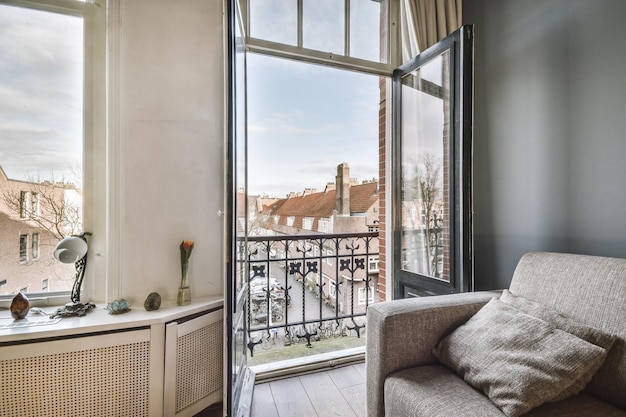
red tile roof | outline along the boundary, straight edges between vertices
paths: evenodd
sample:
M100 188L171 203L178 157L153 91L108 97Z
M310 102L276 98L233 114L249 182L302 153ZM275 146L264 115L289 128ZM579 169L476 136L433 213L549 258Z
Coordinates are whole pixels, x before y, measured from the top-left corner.
M331 217L335 208L336 190L331 190L325 193L321 192L279 200L267 208L269 213L283 217L289 216L323 218ZM374 182L350 186L350 213L366 213L370 207L378 202L378 184Z

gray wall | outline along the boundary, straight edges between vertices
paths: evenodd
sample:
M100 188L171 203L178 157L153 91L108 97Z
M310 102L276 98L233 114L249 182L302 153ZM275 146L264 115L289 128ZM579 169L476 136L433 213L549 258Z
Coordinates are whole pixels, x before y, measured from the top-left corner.
M626 24L626 0L465 0L463 5L464 23L475 23L475 97L474 184L476 287L480 289L507 287L519 257L527 251L547 250L620 257L626 257Z

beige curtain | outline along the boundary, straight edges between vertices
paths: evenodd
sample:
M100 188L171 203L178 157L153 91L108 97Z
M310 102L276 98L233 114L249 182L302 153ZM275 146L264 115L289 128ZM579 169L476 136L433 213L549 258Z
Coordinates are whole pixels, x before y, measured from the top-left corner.
M462 25L462 0L402 0L402 11L405 24L403 26L403 60L406 61L419 53L454 31Z

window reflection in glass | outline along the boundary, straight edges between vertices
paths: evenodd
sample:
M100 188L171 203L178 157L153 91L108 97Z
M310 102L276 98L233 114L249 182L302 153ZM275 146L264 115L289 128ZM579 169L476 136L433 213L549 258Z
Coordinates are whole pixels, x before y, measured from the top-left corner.
M402 102L403 108L402 131L402 197L401 218L402 236L401 243L402 269L411 272L448 281L450 277L447 267L450 254L449 240L450 224L449 189L445 186L449 181L447 177L449 173L449 122L450 106L447 70L448 52L431 61L404 77L402 81Z

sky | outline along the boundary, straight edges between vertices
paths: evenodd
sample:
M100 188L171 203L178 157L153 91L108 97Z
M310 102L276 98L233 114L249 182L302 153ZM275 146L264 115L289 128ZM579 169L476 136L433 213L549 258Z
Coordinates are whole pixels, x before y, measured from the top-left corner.
M327 182L334 182L338 165L346 161L351 169L351 177L360 181L378 178L378 113L380 92L378 86L378 77L258 55L248 54L248 169L249 193L283 197L290 192L301 192L306 188L315 188L322 192Z
M299 192L312 187L322 191L328 182L334 182L337 165L346 161L351 166L351 176L361 181L378 178L378 120L379 98L378 77L248 53L248 131L249 193L283 197L290 192ZM11 179L53 179L80 182L75 176L82 164L83 127L82 122L82 20L76 18L0 5L0 95L0 165ZM343 18L327 19L341 2L334 0L304 1L304 42L307 47L343 50ZM267 38L289 42L297 33L293 29L295 0L253 0L252 34ZM370 1L352 2L351 53L361 57L374 57L378 54L377 15L378 3Z
M379 78L375 76L250 53L247 57L248 144L248 192L253 195L262 194L279 197L313 187L322 192L327 182L334 182L338 164L347 162L351 168L350 176L360 181L378 178L378 116L380 97ZM317 0L303 2L303 47L338 53L343 53L343 3L335 0ZM251 36L293 45L297 42L296 0L256 0L251 3ZM378 59L378 3L369 1L352 2L351 7L351 54L363 58Z
M83 133L82 119L83 83L82 20L78 18L0 5L0 108L0 164L9 178L25 180L50 179L80 182L75 173L81 169Z

